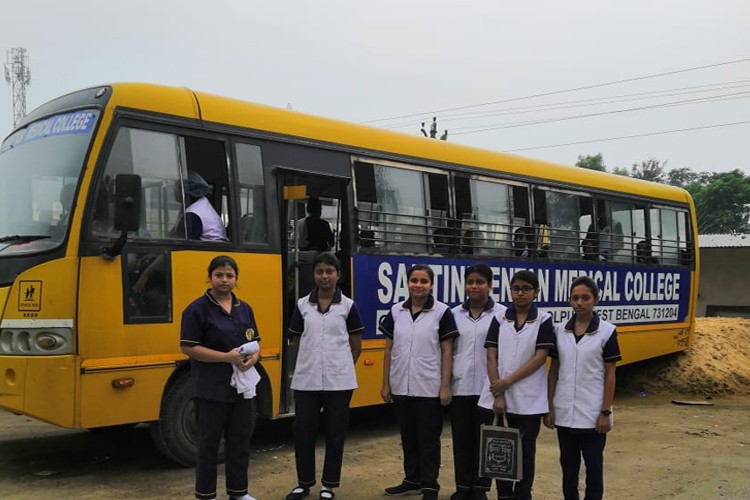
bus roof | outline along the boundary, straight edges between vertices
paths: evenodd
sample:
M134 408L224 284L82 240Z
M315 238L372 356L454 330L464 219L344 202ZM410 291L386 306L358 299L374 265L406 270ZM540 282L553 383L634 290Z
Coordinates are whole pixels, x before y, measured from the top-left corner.
M539 178L574 186L586 187L595 186L599 189L689 204L690 195L681 188L608 173L568 166L427 138L365 125L350 123L191 90L187 88L138 83L117 83L109 85L113 88L110 105L184 117L306 139L318 142L344 145L348 149L361 149L364 154L382 153L431 162L446 163L473 168L482 168L529 178Z

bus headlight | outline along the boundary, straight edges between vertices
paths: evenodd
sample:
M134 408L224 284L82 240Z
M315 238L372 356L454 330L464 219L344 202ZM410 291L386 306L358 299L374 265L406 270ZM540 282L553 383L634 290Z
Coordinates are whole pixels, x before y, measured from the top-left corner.
M60 343L61 338L52 333L45 332L37 336L36 339L37 346L42 350L52 350L56 348Z
M13 320L4 320L0 326L0 355L50 355L71 354L73 350L73 331L72 327L54 325L34 327L15 325Z

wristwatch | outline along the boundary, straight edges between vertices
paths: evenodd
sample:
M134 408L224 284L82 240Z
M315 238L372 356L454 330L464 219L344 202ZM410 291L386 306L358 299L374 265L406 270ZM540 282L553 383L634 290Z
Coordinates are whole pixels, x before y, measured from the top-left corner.
M610 410L601 410L601 414L606 416L610 416L612 413L612 411Z

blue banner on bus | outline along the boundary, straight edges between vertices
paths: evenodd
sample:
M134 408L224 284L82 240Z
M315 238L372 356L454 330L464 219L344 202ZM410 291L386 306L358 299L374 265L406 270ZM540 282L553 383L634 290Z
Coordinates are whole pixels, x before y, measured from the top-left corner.
M0 152L13 148L34 140L62 135L90 133L96 123L98 115L98 111L90 110L86 110L57 115L41 120L35 122L11 136L3 143Z
M510 280L515 272L526 269L537 273L540 282L539 307L551 313L555 323L569 319L573 313L568 301L570 283L579 276L586 275L594 279L600 288L600 302L596 309L602 318L617 325L629 325L682 322L687 317L690 288L690 270L683 268L658 268L633 265L619 266L599 266L583 263L524 262L495 260L481 260L493 269L494 279L490 289L493 299L507 305L510 301ZM353 257L354 279L354 297L360 310L365 327L363 339L383 338L377 330L378 323L392 305L406 299L408 295L406 272L414 264L430 265L435 274L433 293L436 299L453 306L464 301L464 269L479 260L360 254Z

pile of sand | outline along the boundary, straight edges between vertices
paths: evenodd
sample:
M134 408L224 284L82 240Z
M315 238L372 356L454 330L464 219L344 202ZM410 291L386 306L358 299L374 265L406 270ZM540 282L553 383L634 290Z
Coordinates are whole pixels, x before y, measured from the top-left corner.
M653 360L621 367L626 371L624 382L629 389L634 389L682 394L697 394L708 396L723 394L750 395L750 350L747 345L750 340L750 320L739 318L697 318L696 332L693 346L690 351ZM621 377L618 368L618 382Z

